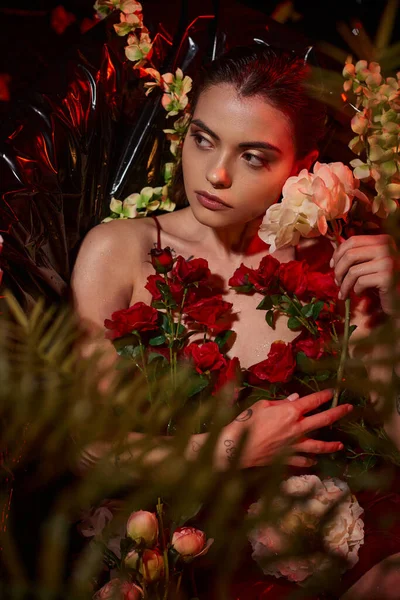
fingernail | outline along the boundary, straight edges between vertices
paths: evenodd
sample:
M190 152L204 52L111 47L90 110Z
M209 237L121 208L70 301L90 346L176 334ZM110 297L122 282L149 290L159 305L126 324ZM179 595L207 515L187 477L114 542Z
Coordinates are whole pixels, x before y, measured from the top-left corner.
M339 290L338 297L341 301L342 298L342 294Z
M334 260L333 258L331 259L329 264L330 268L333 268L334 264Z
M299 398L299 394L298 393L294 393L290 395L287 398L288 401L294 401L298 399Z
M343 450L344 446L342 443L338 443L338 450Z
M347 410L347 412L351 412L353 409L353 405L348 405Z
M338 281L335 277L334 280L334 281L337 286L339 286L339 282Z

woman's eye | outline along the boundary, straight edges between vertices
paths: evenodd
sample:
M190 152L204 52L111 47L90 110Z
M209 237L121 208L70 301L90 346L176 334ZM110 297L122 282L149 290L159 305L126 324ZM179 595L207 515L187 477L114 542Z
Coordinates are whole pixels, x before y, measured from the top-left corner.
M264 166L266 161L257 156L252 154L247 153L243 155L245 159L246 162L251 166L256 168L260 168Z
M194 139L195 143L198 147L205 148L210 148L212 145L204 136L199 133L194 133L190 136Z

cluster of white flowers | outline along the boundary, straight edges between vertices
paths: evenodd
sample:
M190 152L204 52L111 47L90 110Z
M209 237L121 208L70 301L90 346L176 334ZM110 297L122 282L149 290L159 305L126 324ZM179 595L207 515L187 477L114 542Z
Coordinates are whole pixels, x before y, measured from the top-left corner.
M288 245L297 245L301 237L309 238L327 234L328 222L346 218L355 197L368 203L368 199L359 189L359 180L354 177L350 168L339 162L324 164L316 162L312 173L304 169L296 176L290 177L286 182L282 191L282 201L271 206L267 211L259 230L259 237L270 246L270 252Z
M372 208L373 212L383 217L396 210L400 196L400 175L399 156L400 134L400 72L394 77L382 78L380 65L375 62L368 63L364 60L360 60L354 66L351 62L347 62L343 70L345 92L352 91L356 96L356 106L357 112L351 122L351 127L356 136L350 141L349 146L357 156L365 153L365 160L355 159L350 163L354 170L354 174L358 179L374 180L376 195L373 201Z
M265 574L286 578L297 583L307 582L310 577L329 568L332 563L331 555L345 559L348 568L352 568L358 561L358 550L364 542L364 523L360 517L364 512L346 483L336 478L321 480L315 475L293 476L281 484L282 495L275 499L275 507L281 511L282 515L277 524L260 524L248 535L253 549L252 557L262 568ZM289 555L296 535L316 536L320 532L325 551L298 556ZM250 516L258 516L262 508L262 501L250 505L249 512ZM287 554L280 559L280 554ZM327 514L332 510L332 515Z

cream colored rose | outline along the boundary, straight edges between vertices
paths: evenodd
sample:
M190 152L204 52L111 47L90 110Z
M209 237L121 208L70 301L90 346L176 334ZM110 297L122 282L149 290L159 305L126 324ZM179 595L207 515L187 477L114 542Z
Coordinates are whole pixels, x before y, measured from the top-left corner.
M358 551L364 540L364 528L361 516L363 511L346 483L336 478L327 479L322 481L315 475L293 476L281 484L282 494L274 504L275 508L286 509L276 524L262 523L252 530L249 537L253 550L252 557L261 567L265 574L287 578L300 584L319 572L326 570L333 564L331 556L336 554L348 562L343 571L354 566L358 560ZM298 534L321 537L326 553L318 552L307 555L285 557L280 559L278 554L289 553ZM262 505L261 500L250 506L249 515L259 515ZM333 512L327 519L329 511Z
M359 185L359 180L354 178L353 174L349 167L340 162L325 164L316 162L313 169L315 176L312 183L312 194L313 200L323 212L327 221L346 218L355 196L368 202L367 197L358 189Z

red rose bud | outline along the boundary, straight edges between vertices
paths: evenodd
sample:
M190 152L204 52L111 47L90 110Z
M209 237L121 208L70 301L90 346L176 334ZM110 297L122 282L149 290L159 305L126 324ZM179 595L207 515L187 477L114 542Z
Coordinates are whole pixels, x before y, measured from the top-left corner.
M165 282L164 278L160 275L156 274L157 275L152 275L148 276L146 285L143 287L149 291L152 296L153 300L156 301L162 300L162 295L157 285L157 282L160 282L164 284Z
M127 535L136 542L139 543L143 541L146 546L150 548L156 544L158 537L158 531L159 531L157 518L155 514L147 511L140 510L138 511L132 512L127 522Z
M319 336L315 338L311 336L306 332L303 332L292 342L295 353L299 352L303 352L308 358L313 359L320 359L323 355L325 350L325 346L328 341L330 337L329 334L325 334L323 333Z
M178 256L174 266L173 272L171 274L173 281L178 281L183 284L186 285L193 283L203 282L209 278L211 274L207 260L200 258L189 260L184 259L182 256Z
M261 261L257 270L251 270L248 277L250 283L254 285L255 289L259 292L263 293L268 292L273 293L276 289L276 275L280 265L279 261L270 255L266 255Z
M137 585L128 581L123 581L117 578L113 578L100 589L97 591L92 600L141 600L144 596L142 589Z
M112 313L111 320L105 319L104 326L112 332L108 335L113 339L127 335L128 335L135 331L141 332L150 331L157 329L158 323L158 313L156 309L147 305L142 302L138 302L127 309L123 309Z
M172 252L170 246L162 249L156 248L151 249L150 253L152 265L155 270L157 274L165 274L171 271L174 263Z
M218 375L218 377L211 395L216 395L222 388L232 389L232 405L237 400L239 395L242 376L240 363L238 358L234 357L233 359L228 360Z
M196 371L200 374L221 369L227 362L219 350L218 344L214 342L207 342L202 344L198 344L193 342L184 349L184 356L193 361Z
M326 273L318 272L309 272L307 276L308 283L307 284L307 288L310 295L322 300L337 300L339 289L334 280L335 276L333 270Z
M214 332L218 332L229 328L230 322L232 319L231 309L233 304L226 301L222 300L222 296L215 296L203 299L185 308L185 312L190 321L192 320Z
M152 549L145 549L140 557L137 551L134 550L128 553L125 559L125 566L137 570L141 574L146 582L150 582L160 580L164 575L164 563L162 553L156 548Z
M182 559L186 562L188 562L199 556L203 555L207 552L213 541L213 539L206 541L206 537L205 533L192 527L181 527L176 529L172 537L172 547L180 554Z
M248 368L249 376L249 382L254 385L259 385L265 382L272 383L285 383L290 380L294 372L296 365L291 344L287 344L281 341L278 341L273 343L269 352L267 359Z
M302 298L307 289L308 281L307 276L308 268L305 261L290 261L287 263L280 264L278 275L279 281L282 287L290 294L295 294L298 298Z
M228 282L229 286L239 292L246 293L254 290L253 284L249 282L249 276L252 272L254 277L254 270L248 267L241 263L240 267L235 271L233 275Z

